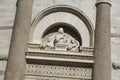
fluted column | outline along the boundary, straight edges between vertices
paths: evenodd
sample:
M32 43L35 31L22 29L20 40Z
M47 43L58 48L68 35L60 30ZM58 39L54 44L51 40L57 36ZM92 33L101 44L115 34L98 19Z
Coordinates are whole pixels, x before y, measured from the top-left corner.
M95 37L95 47L94 45L95 49L94 50L95 60L93 72L93 80L111 80L111 51L110 47L111 49L110 45L111 41L110 43L110 6L111 8L110 0L97 0L96 7L96 22Z
M13 30L11 41L9 53L7 66L5 75L5 79L3 80L24 80L25 66L25 53L27 48L29 35L31 25L32 9L33 4L33 0L18 0L17 5L17 7L15 19Z

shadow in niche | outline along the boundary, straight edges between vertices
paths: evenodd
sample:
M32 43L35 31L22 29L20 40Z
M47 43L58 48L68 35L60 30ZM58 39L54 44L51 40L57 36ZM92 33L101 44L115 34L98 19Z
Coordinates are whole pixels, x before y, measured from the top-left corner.
M42 36L43 39L46 35L47 35L54 32L58 32L59 28L61 28L61 26L64 30L64 32L70 35L74 38L79 41L81 47L82 45L82 41L81 36L77 29L73 28L75 27L67 23L58 22L60 23L56 23L49 26L48 27L44 32Z
M31 60L27 60L27 64L33 64L33 63L37 65L39 64L44 65L58 66L64 66L69 67L73 67L86 68L92 68L93 66L93 64L84 63L70 62L63 61L59 61L45 60L39 60L29 59Z

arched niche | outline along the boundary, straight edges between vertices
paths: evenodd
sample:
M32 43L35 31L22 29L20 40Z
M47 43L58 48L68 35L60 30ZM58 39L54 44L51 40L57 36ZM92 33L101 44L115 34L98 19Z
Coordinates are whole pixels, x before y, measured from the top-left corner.
M59 28L63 28L64 30L64 32L68 34L74 38L79 41L79 42L82 47L82 41L81 36L78 30L73 26L67 23L62 22L58 22L58 23L53 24L48 27L44 32L42 36L42 38L43 38L47 35L51 33L58 32L58 31ZM74 34L73 35L73 33L74 33Z
M51 14L59 12L64 12L69 13L75 16L81 20L82 20L82 21L85 25L88 31L90 39L89 37L89 44L88 42L89 46L93 46L93 44L94 40L93 42L94 35L94 31L93 26L90 20L85 14L86 13L84 13L80 10L72 6L64 5L54 5L56 6L47 7L49 8L45 9L39 13L39 14L34 20L32 23L32 25L30 37L30 42L32 42L33 36L34 30L35 32L36 27L41 20L45 17ZM83 40L80 41L85 41L85 38L83 39L84 35L81 36L81 37ZM54 22L54 24L56 23L58 22ZM44 26L40 26L38 27L42 27ZM46 29L48 28L44 29L44 32ZM82 33L83 35L84 33L85 32ZM61 23L60 21L59 23ZM81 34L81 32L79 33Z

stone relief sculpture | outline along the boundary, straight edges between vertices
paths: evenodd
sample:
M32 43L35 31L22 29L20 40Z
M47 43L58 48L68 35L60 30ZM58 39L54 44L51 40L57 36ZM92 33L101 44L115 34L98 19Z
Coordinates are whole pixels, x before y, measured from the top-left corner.
M40 43L40 48L43 49L54 49L55 45L54 44L54 37L50 37L48 38L44 41L43 41L41 45Z
M80 45L78 41L74 38L68 34L64 32L63 28L59 28L58 32L52 33L48 35L44 38L43 37L42 44L40 44L40 49L55 49L55 46L58 45L62 45L61 48L63 47L64 49L64 46L68 48L65 50L72 51L79 51L79 47Z
M78 41L73 38L73 40L72 38L69 44L69 48L68 49L72 51L79 51L78 47L79 49L79 45L80 46Z
M56 43L65 43L65 39L66 41L64 32L63 28L59 28L58 32L56 34L55 39Z

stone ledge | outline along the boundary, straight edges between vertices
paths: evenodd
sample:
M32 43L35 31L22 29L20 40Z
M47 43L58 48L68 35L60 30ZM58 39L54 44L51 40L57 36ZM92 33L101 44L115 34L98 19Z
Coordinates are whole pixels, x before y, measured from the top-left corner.
M87 49L83 51L79 52L77 52L65 51L51 50L47 50L33 49L29 49L29 51L28 49L26 53L38 53L51 54L55 54L59 55L58 54L63 55L67 55L71 56L69 55L78 56L87 56L85 57L89 56L87 57L93 57L94 55L93 56L93 51L90 51Z
M67 52L63 51L58 52L60 51L53 51L41 50L37 51L39 50L30 50L26 52L26 59L29 60L44 60L59 61L71 62L84 63L94 63L94 56L92 55L84 55L84 51L83 53Z

